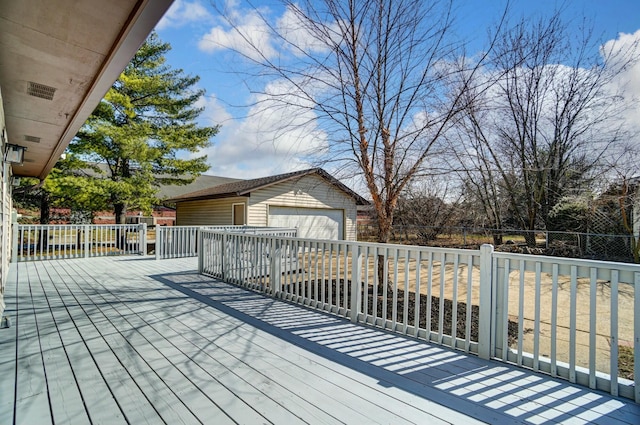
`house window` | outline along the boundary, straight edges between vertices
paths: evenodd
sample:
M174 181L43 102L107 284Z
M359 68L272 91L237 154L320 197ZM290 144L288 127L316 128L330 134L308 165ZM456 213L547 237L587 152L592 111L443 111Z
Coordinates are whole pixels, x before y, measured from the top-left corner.
M242 204L233 204L232 207L232 224L235 225L244 225L246 224L245 215L245 204L241 203Z

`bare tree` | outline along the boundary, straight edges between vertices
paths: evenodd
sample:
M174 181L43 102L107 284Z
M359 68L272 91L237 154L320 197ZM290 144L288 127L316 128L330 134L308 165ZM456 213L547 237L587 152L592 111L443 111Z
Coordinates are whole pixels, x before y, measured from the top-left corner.
M259 77L275 78L284 83L286 90L273 90L274 84L258 94L266 108L297 108L314 112L310 119L318 122L330 142L323 153L323 160L362 176L377 215L378 242L389 242L394 214L401 193L413 179L438 172L432 159L443 147L443 136L462 109L461 98L483 61L484 55L470 63L464 59L463 45L452 36L452 1L394 0L309 0L293 1L283 0L287 17L274 24L269 22L259 8L254 11L274 40L278 40L279 51L296 56L292 62L266 48L264 38L257 38L245 31L231 13L221 11L233 28L252 49L244 56L260 66ZM300 124L300 113L282 125ZM455 78L463 83L455 88L449 83ZM454 62L462 65L461 70L450 65Z
M493 234L493 240L496 245L502 244L503 219L506 212L506 205L500 184L501 173L493 165L496 154L488 143L483 131L484 129L480 122L484 122L489 111L486 105L480 105L480 98L476 99L474 93L467 92L463 95L466 102L466 109L456 124L455 129L450 135L452 146L450 160L451 168L456 170L463 184L464 189L463 194L468 203L478 205L482 210L488 222L485 226L495 230Z
M394 232L400 226L405 235L406 240L410 240L410 234L415 233L419 243L425 244L434 240L442 231L446 227L451 227L460 211L460 196L454 195L455 190L452 183L438 178L427 178L408 186L399 198L394 220Z
M613 78L634 60L627 51L601 50L589 30L584 30L580 39L574 43L559 13L532 23L524 20L501 35L491 54L494 66L491 73L496 82L490 91L467 97L464 117L459 122L457 137L467 142L456 147L465 174L474 182L480 199L498 199L496 192L500 192L509 206L509 212L521 229L532 230L544 226L554 205L566 194L588 187L595 176L604 171L608 155L619 152L624 141L622 124L617 118L618 93L612 93L610 86ZM487 213L498 223L495 206L488 202ZM528 232L528 245L535 245L534 233Z

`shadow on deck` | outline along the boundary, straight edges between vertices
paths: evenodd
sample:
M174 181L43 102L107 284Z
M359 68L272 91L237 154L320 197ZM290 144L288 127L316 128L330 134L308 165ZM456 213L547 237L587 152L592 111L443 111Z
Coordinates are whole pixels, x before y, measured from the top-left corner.
M539 374L501 363L487 361L447 348L361 325L355 325L341 318L270 298L199 275L194 271L150 276L166 285L245 323L345 367L376 379L378 383L386 388L394 388L453 409L483 422L494 423L516 422L529 423L640 423L640 407L634 403Z
M93 259L61 260L13 264L7 287L7 313L13 317L14 325L0 333L0 423L74 423L260 424L265 423L419 423L567 423L640 424L640 405L499 362L486 361L451 349L350 322L328 314L270 298L197 274L195 259L156 260L147 258L106 257Z

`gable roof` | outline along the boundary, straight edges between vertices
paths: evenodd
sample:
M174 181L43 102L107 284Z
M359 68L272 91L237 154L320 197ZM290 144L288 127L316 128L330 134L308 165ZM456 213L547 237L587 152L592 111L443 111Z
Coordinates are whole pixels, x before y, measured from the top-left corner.
M204 175L199 175L194 181L185 185L178 185L174 184L170 185L161 185L156 196L161 200L172 198L182 197L183 195L207 189L216 186L241 180L239 179L216 176Z
M356 193L321 168L313 168L305 170L265 177L247 180L239 180L226 183L178 196L167 200L167 202L176 202L242 196L246 196L255 191L261 189L274 185L312 175L317 175L324 179L350 197L354 198L357 205L366 205L370 203L361 196Z
M196 177L193 181L185 184L158 184L156 196L161 201L169 198L180 197L185 194L232 182L240 181L241 179L207 175L201 174ZM73 175L96 178L110 178L111 174L111 170L107 164L103 162L89 162L87 167L71 171ZM153 175L159 179L172 177L172 176L160 174ZM183 180L185 180L190 176L185 176ZM180 178L173 177L173 179L179 180Z

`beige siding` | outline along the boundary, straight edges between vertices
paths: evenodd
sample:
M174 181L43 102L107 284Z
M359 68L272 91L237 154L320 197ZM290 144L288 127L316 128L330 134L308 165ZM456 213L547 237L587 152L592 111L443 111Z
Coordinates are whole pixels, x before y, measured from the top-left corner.
M298 180L285 182L278 184L253 192L249 198L248 219L247 225L258 226L268 226L268 205L306 208L326 208L343 210L345 219L345 240L356 240L356 206L354 200L319 176L309 175Z
M191 201L181 202L177 203L176 216L176 225L180 226L189 225L232 225L232 205L236 203L246 203L247 198L243 197L235 197L234 198L216 199Z

